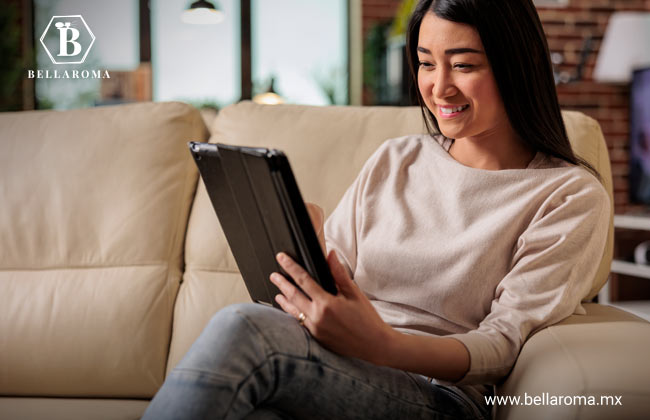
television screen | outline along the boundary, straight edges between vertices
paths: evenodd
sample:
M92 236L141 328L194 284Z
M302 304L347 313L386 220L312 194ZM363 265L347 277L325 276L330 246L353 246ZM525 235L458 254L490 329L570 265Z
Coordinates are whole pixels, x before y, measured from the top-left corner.
M634 71L631 87L630 116L630 171L629 175L630 187L630 200L635 203L650 204L650 68Z

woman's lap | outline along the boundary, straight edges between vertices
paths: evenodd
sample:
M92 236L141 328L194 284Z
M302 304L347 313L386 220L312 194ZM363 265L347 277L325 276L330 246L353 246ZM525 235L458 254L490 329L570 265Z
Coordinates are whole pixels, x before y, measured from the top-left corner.
M431 384L422 376L386 367L380 367L358 359L342 357L320 346L295 319L276 309L257 304L239 304L223 309L216 314L181 362L174 368L147 411L145 418L309 418L366 419L379 418L439 419L478 418L479 410L456 388ZM264 406L264 411L254 412Z

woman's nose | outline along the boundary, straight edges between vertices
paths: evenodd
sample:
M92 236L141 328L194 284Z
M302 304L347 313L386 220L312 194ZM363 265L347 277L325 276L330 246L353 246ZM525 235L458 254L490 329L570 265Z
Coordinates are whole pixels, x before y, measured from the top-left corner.
M434 98L446 98L455 95L457 91L452 79L447 71L439 70L436 75L433 88L433 92Z

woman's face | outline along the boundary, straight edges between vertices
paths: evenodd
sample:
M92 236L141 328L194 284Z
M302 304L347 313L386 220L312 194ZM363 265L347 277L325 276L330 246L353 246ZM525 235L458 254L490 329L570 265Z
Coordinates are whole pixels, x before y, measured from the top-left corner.
M442 19L429 11L422 20L419 35L417 52L419 61L418 82L420 92L428 109L434 114L443 135L452 139L469 138L477 138L508 135L513 132L506 113L490 66L479 35L474 27Z

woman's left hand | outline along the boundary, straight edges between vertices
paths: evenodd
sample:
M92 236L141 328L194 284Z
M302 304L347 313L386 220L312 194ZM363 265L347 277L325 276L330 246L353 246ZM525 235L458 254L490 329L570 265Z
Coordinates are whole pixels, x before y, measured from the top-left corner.
M328 264L338 288L338 294L334 296L325 291L303 268L284 253L279 253L276 258L278 262L304 292L310 296L311 300L283 276L278 273L271 274L271 280L283 293L276 295L276 300L283 310L298 319L304 314L304 325L323 346L341 355L363 359L379 365L385 364L387 345L395 331L381 319L368 299L353 281L337 258L335 252L331 251L327 257Z

